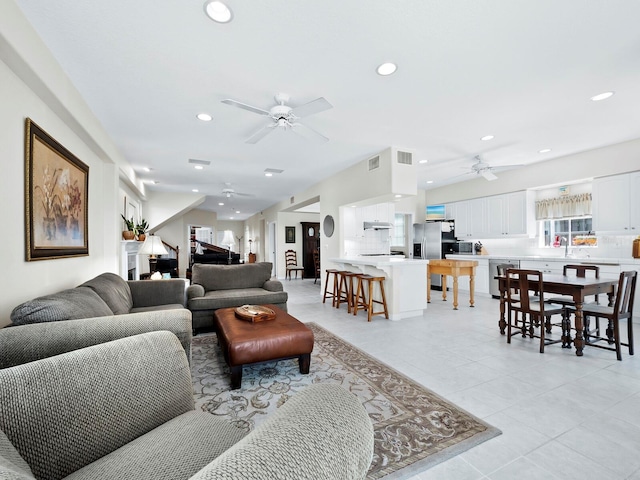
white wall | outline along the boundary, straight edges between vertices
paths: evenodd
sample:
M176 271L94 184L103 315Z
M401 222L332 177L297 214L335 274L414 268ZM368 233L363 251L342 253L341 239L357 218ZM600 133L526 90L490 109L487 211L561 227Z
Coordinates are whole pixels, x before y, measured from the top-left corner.
M288 250L292 250L296 251L298 263L299 266L303 266L303 234L301 222L313 222L320 223L320 215L315 213L285 212L280 212L277 216L276 239L276 251L278 256L276 259L276 265L277 269L276 274L277 278L285 279L286 269L284 254ZM295 243L286 243L285 226L295 226Z
M3 0L0 18L0 148L3 170L0 180L0 219L7 230L1 240L5 261L5 274L0 277L0 326L8 324L12 308L23 301L66 288L74 287L98 274L107 271L118 273L122 222L120 216L119 194L122 181L139 196L144 197L144 186L112 142L100 124L59 65L12 0ZM89 166L88 233L89 255L83 257L25 262L24 162L25 120L29 117L72 153Z

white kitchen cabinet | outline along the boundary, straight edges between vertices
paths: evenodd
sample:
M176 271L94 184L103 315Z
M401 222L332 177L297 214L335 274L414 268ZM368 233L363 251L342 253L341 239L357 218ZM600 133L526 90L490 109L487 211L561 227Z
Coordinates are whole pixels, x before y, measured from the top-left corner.
M532 214L531 209L530 200L526 191L521 191L508 194L487 197L488 236L491 238L510 236L518 236L527 235L534 232L535 224L535 220L530 218Z
M487 198L480 198L470 201L467 207L468 219L467 221L470 226L469 230L470 236L480 238L486 238L489 232L488 223L488 205Z
M356 208L349 208L342 208L342 221L343 223L342 228L344 239L352 239L356 237L356 231L357 227L356 220Z
M455 236L459 239L464 239L472 236L473 234L471 229L472 225L469 212L469 205L474 200L455 202L455 217L453 217L455 221Z
M563 259L558 261L552 260L520 260L520 269L541 271L544 274L555 274L562 275L563 271L563 266L568 263L570 263L570 259Z
M635 173L603 177L594 179L592 189L593 229L599 233L640 234L640 211L638 207L640 200L640 171Z

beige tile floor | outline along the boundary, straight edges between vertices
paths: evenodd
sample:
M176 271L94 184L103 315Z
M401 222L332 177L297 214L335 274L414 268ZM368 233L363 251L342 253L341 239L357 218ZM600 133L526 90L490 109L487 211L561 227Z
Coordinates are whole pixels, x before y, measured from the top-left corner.
M410 480L507 480L568 479L595 480L640 479L640 354L633 357L624 352L622 362L615 361L615 353L588 347L583 358L576 357L573 349L562 349L559 344L548 346L543 355L538 352L538 340L514 338L510 346L499 332L497 325L499 301L486 297L476 297L476 308L468 308L463 293L459 311L452 310L451 302L432 301L424 316L393 322L380 316L367 323L364 311L356 317L347 314L344 306L337 310L328 303L322 304L319 282L295 280L283 282L289 294L289 312L304 322L315 322L501 430L503 434L415 476Z

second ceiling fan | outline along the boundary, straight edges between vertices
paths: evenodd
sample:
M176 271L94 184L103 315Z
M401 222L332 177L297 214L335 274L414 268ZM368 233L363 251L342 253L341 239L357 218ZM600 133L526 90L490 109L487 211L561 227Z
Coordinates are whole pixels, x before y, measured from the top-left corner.
M322 96L312 101L297 107L293 108L287 105L290 99L289 95L283 93L279 93L274 97L277 105L268 110L266 110L243 103L235 100L229 99L222 100L223 103L237 107L260 115L267 116L271 119L270 123L264 126L245 141L245 143L255 144L277 128L288 129L308 139L326 143L329 139L315 130L297 121L301 118L333 108L331 104Z

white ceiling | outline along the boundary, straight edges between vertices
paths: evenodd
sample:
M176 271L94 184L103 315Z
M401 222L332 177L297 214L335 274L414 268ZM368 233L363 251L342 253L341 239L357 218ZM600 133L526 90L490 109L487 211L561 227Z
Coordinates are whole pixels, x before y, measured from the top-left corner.
M219 212L219 219L244 219L391 145L413 150L416 160L429 160L418 167L420 188L445 184L471 166L476 153L493 166L533 163L640 137L640 1L525 0L365 0L227 0L235 17L230 24L218 24L205 17L202 0L177 1L123 0L100 2L69 0L44 1L16 0L123 154L143 179L159 181L148 189L186 193L195 188L209 196L204 206ZM320 145L289 132L275 131L253 146L243 142L268 122L267 118L220 102L227 97L268 110L277 92L289 93L292 108L324 96L335 108L305 118L305 123L331 139ZM397 73L386 78L375 74L376 65L387 61L398 63ZM222 198L225 183L250 197ZM611 89L617 94L604 102L591 102L591 96ZM212 164L202 171L194 170L188 159L208 160ZM202 111L213 115L213 121L205 124L194 117ZM283 169L283 173L265 179L265 168ZM538 150L551 147L551 153L539 154ZM479 140L490 133L494 140Z

